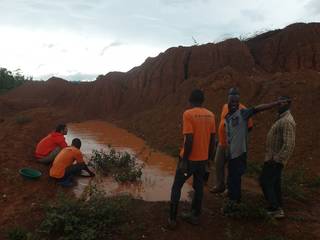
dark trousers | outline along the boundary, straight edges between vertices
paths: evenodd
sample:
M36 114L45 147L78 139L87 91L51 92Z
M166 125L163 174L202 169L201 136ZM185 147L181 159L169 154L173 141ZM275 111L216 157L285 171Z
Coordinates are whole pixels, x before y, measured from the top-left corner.
M244 173L245 173L247 165L247 154L245 153L240 156L236 158L232 159L229 160L228 167L228 180L227 184L228 188L228 195L230 200L233 201L240 202L241 198L241 178Z
M68 167L65 171L64 177L61 179L59 180L61 181L72 180L73 177L80 174L82 170L86 169L85 166L85 164L81 163L76 163L78 164L74 164Z
M269 162L265 162L260 178L260 185L261 187L266 200L269 203L271 210L276 210L282 207L282 201L281 182L281 178L283 166L281 163L279 163L272 161L267 161Z
M192 212L198 217L201 213L203 195L204 183L204 177L206 173L206 167L205 165L207 161L189 161L188 163L188 167L186 171L182 171L180 167L177 168L171 193L171 204L178 205L181 195L181 190L183 186L187 179L191 176L193 176L193 184L194 194L192 202Z

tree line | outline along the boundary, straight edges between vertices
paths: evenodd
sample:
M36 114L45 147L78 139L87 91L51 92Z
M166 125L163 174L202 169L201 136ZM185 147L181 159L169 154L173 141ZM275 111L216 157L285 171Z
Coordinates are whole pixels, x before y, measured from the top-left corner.
M27 81L31 81L34 79L31 77L25 77L25 76L21 74L20 69L17 70L13 72L10 71L5 68L1 68L0 66L0 93L3 93L16 87L22 84Z

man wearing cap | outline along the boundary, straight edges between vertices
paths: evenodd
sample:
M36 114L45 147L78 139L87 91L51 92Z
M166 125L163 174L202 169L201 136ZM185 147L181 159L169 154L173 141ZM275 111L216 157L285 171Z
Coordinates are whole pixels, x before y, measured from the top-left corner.
M229 112L228 103L223 106L221 114L219 127L218 132L219 132L218 141L219 139L218 145L216 150L215 159L216 182L215 186L209 191L212 193L220 193L224 192L225 188L225 166L227 162L227 160L225 156L225 151L227 147L227 141L225 132L225 128L224 121L226 116ZM231 88L228 93L228 96L235 95L240 97L240 94L237 88ZM253 122L251 118L248 121L248 128L249 132L251 130L253 126ZM239 103L239 109L244 109L246 108L243 104Z
M206 171L206 165L208 161L213 155L215 143L215 115L207 109L202 107L204 100L204 93L200 90L194 90L191 94L189 101L191 105L191 109L186 110L183 114L183 124L184 146L180 153L180 157L173 184L171 194L170 215L168 220L169 228L175 228L178 206L181 194L181 190L188 177L193 176L193 182L194 194L191 207L191 211L186 213L182 213L182 218L188 222L195 225L199 224L199 217L201 213L203 194L204 182L204 178Z

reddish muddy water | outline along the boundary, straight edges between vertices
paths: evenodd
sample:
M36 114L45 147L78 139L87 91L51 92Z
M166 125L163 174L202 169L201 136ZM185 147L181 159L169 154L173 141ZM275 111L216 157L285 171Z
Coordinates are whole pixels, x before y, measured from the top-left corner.
M176 166L176 159L161 152L155 150L146 145L145 141L132 134L125 130L103 121L89 121L80 123L72 123L68 124L68 130L67 141L69 145L74 137L80 138L82 142L81 150L88 161L93 150L108 150L108 144L117 150L122 151L126 151L136 155L140 164L144 164L143 172L141 182L130 184L119 184L110 177L104 177L99 181L98 186L102 188L109 195L130 194L136 198L142 199L148 201L168 201L170 198L170 193ZM82 193L85 188L92 180L88 178L80 177L74 191L78 196ZM182 191L181 200L189 200L189 194L192 189L190 183L186 183Z

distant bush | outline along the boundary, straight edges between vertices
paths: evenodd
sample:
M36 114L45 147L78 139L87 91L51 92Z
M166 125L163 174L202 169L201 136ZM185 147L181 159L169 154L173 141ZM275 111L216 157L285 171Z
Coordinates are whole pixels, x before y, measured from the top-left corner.
M91 157L89 162L89 166L91 166L97 171L105 175L112 175L116 181L121 182L127 182L125 181L133 182L141 179L142 173L142 166L138 165L135 160L137 160L135 156L131 155L127 152L119 152L112 148L109 152L94 150Z
M19 69L17 70L13 73L5 68L0 68L0 94L3 93L7 92L7 91L12 89L24 83L24 82L33 80L32 77L26 77L22 75Z

